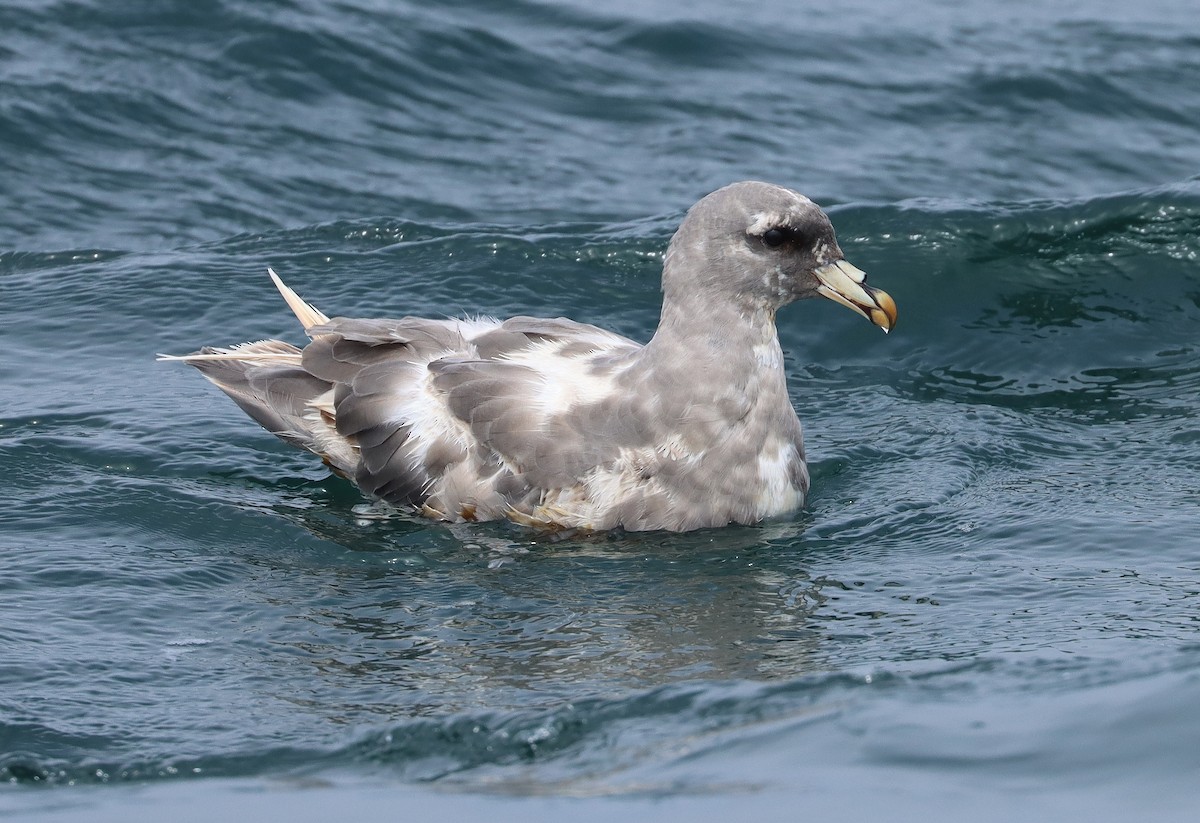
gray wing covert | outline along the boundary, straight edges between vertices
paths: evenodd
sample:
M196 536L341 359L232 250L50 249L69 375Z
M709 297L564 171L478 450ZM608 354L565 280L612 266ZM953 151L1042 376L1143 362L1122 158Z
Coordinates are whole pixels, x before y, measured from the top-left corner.
M359 461L351 476L364 491L395 503L421 503L447 466L474 458L483 472L497 473L503 463L512 473L499 472L495 481L515 490L565 488L577 484L590 469L613 461L631 432L628 397L615 396L604 401L571 406L559 412L542 410L534 400L556 370L598 368L639 351L639 344L596 327L562 318L517 317L495 325L411 318L375 320L337 318L308 330L313 339L302 355L305 371L332 384L336 431L359 448ZM432 438L427 432L413 432L413 420L396 415L403 400L426 390L426 380L445 400L447 416L460 421L469 435L467 448L459 438ZM552 360L555 368L539 368Z
M468 427L481 446L496 453L524 485L542 489L562 489L577 485L594 467L612 464L623 446L645 437L629 413L630 395L623 393L546 410L539 401L549 381L566 379L564 374L604 371L642 348L635 342L593 326L561 318L514 317L496 329L473 340L481 359L440 361L430 364L435 389L445 394L450 411Z
M456 322L415 318L365 320L335 317L328 322L308 329L313 340L303 351L303 366L309 373L333 384L333 422L338 433L358 449L359 462L350 469L354 482L367 492L394 503L421 503L436 467L413 458L412 423L396 413L403 400L422 390L421 383L427 378L427 362L434 358L467 353L471 349ZM438 454L437 461L454 460L454 455Z

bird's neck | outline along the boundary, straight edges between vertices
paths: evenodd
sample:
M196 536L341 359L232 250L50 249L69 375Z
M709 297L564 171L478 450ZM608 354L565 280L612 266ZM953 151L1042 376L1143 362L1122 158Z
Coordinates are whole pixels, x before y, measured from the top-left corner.
M642 352L642 376L656 385L673 385L676 396L686 396L689 402L704 403L715 399L706 396L714 390L724 394L732 393L754 403L789 405L783 357L776 327L773 307L737 306L725 302L667 299L664 304L658 330Z
M743 365L742 360L758 358L757 349L765 348L779 349L774 308L764 305L737 305L720 300L706 301L694 296L664 300L658 328L647 346L648 350L670 350L686 354L682 359L698 367L701 363L713 361Z

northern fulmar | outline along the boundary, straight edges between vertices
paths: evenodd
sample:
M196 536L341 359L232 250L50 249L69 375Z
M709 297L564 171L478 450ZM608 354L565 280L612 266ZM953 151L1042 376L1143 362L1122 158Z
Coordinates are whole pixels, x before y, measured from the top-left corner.
M710 193L691 208L667 247L662 270L663 300L659 325L646 345L567 318L388 319L328 318L268 272L311 340L303 349L277 339L204 349L195 354L169 358L193 365L269 432L322 458L333 472L352 481L366 494L450 522L502 519L544 529L677 531L755 522L793 512L803 504L809 485L799 418L790 403L775 316L780 306L818 295L840 302L888 332L896 322L896 306L889 294L864 284L864 272L845 261L829 218L814 202L792 190L760 182L740 182Z

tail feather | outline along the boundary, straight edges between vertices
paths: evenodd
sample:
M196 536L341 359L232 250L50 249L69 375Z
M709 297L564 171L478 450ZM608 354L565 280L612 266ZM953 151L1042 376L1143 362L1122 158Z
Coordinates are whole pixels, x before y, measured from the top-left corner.
M313 447L316 433L312 430L311 411L318 399L332 388L332 384L311 375L300 366L300 349L280 341L262 341L224 350L205 348L196 355L177 358L192 365L227 395L245 412L268 431L296 446L315 451Z
M179 356L159 354L158 360L184 362L194 367L235 402L243 411L267 430L290 444L310 451L321 457L336 471L345 474L353 470L356 459L354 446L337 433L332 411L332 383L314 376L304 369L302 350L282 340L263 340L226 347L205 347L195 353ZM268 273L289 307L306 330L329 323L330 318L303 299L283 282L273 269L268 268Z
M203 347L200 352L186 355L175 355L157 354L157 361L169 361L182 362L194 365L202 362L228 361L264 365L273 363L300 366L302 359L302 352L293 345L281 341L264 340L225 347Z
M287 286L272 268L268 267L268 272L272 280L283 297L306 331L315 326L324 324L329 322L330 318L310 304L304 301L297 293Z

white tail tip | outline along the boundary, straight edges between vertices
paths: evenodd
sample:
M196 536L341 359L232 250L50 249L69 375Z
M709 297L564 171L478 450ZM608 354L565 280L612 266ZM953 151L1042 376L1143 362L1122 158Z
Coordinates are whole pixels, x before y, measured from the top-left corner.
M297 293L287 286L272 268L268 267L268 272L275 285L289 306L306 331L314 326L329 322L329 317L301 298Z

